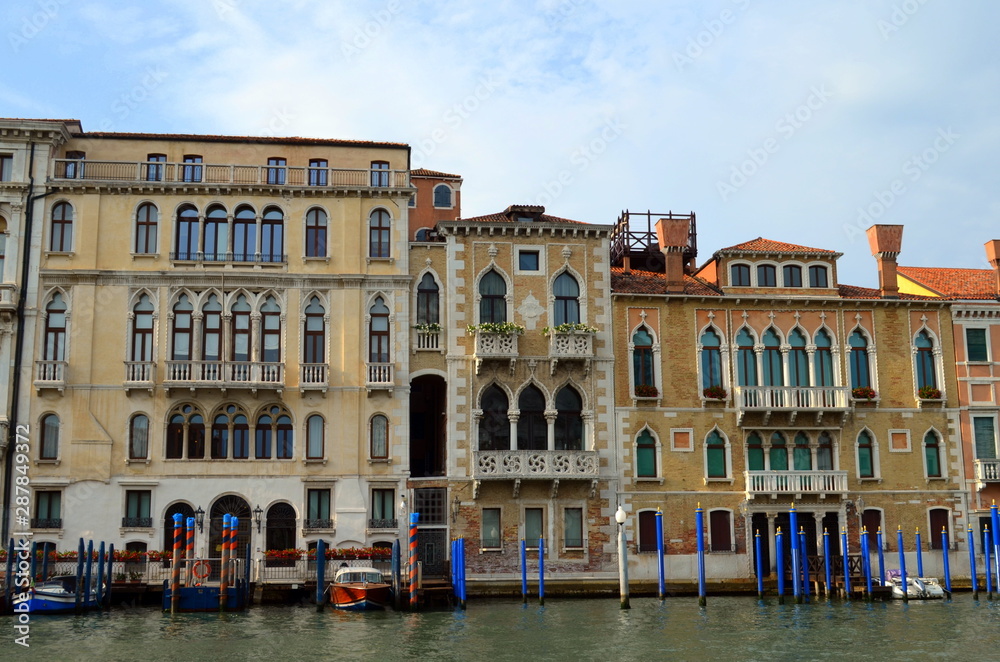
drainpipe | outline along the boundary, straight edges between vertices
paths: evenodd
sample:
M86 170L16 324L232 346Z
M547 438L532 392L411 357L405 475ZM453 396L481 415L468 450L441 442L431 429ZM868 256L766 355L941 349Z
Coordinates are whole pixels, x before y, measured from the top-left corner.
M4 460L4 484L2 510L2 524L0 524L0 540L7 540L10 532L10 521L11 489L14 452L18 420L19 392L21 379L22 357L25 339L24 322L24 311L29 279L33 220L33 205L35 201L52 194L54 190L33 196L34 186L33 168L34 164L35 144L32 140L30 144L30 151L28 169L29 185L23 237L20 248L22 252L22 265L19 295L16 309L17 329L15 342L13 375L11 385L11 418L8 429L8 443Z

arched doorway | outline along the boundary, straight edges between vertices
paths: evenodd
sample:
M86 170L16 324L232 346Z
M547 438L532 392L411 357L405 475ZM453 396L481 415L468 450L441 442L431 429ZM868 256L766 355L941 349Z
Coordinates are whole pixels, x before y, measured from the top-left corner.
M187 519L195 517L195 512L193 507L181 501L170 506L166 511L164 516L163 535L163 543L162 550L169 551L173 549L174 533L174 521L173 516L179 513L182 517L182 531L186 531L186 525ZM184 535L182 533L182 547L186 544Z
M221 559L221 551L223 520L225 514L238 516L238 526L236 540L236 559L245 559L247 550L251 539L251 525L252 513L249 505L243 498L233 495L226 495L219 498L212 506L210 510L209 533L209 557L213 559ZM213 570L217 564L213 564Z
M277 503L268 508L266 523L266 550L277 550L294 549L296 545L296 514L292 506L286 503ZM267 561L268 566L276 565L275 561ZM290 566L294 566L294 560L289 563L281 562Z
M442 377L435 375L423 375L411 381L410 406L410 475L414 477L445 476L446 454L446 382Z

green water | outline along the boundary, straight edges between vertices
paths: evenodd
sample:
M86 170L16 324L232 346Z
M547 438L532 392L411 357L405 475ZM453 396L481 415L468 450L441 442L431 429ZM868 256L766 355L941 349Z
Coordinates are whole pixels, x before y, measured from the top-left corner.
M706 608L698 608L696 598L632 599L632 610L621 611L616 600L547 600L545 606L500 600L473 601L466 612L398 613L392 611L362 614L327 611L317 614L312 607L261 607L244 614L213 615L187 614L171 617L149 608L119 609L104 615L34 618L28 650L14 643L13 619L0 617L0 660L106 660L110 661L227 660L282 662L286 660L460 660L496 662L503 660L810 660L840 659L903 660L1000 660L1000 602L973 602L970 594L959 594L953 602L827 603L780 605L742 597L710 598Z

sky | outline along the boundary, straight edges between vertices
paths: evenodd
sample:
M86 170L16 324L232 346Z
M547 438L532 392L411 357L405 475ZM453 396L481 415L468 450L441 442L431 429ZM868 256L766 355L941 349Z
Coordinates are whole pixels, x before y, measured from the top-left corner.
M13 0L0 5L4 69L0 77L0 117L78 118L86 131L292 136L402 142L412 145L412 165L463 175L463 217L496 212L512 204L543 204L549 214L592 223L613 224L622 211L696 212L700 265L716 250L758 237L842 252L839 282L875 287L878 274L863 231L873 223L904 224L901 265L988 268L983 243L1000 237L1000 191L995 160L1000 153L1000 52L995 39L1000 3L966 0L839 0L833 3L786 0L676 0L638 3L585 0L404 1L274 0L146 0L140 3L78 0Z

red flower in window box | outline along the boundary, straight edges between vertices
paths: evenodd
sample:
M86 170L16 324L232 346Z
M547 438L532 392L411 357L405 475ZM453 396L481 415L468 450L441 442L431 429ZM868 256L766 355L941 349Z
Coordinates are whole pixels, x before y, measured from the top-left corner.
M703 396L708 399L723 400L728 396L726 389L720 386L711 386L703 389Z
M939 400L943 397L939 389L929 386L924 386L919 389L918 393L919 399L932 400Z
M874 389L870 387L857 387L852 390L852 397L859 400L863 399L866 400L871 400L876 397L876 393Z
M658 397L658 390L654 385L641 384L633 386L636 397Z

